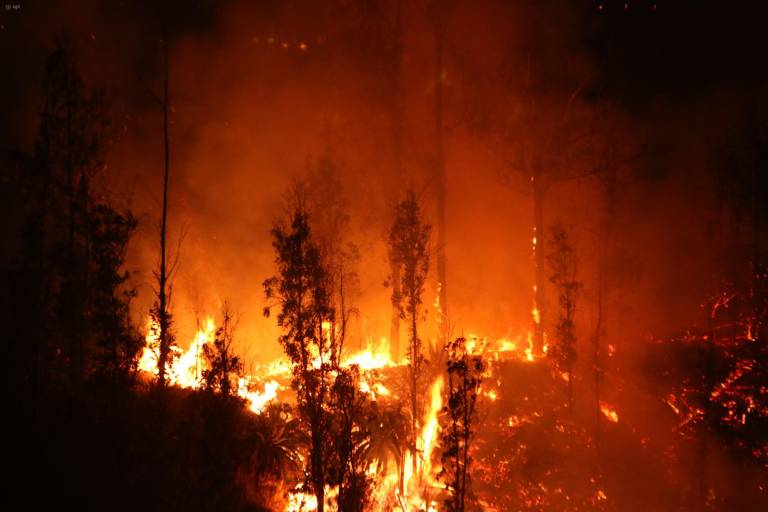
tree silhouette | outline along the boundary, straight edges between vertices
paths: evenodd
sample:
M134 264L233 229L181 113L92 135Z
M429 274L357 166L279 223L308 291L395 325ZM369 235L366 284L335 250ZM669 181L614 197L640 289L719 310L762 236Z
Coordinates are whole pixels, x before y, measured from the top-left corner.
M568 410L572 413L573 395L573 366L577 358L575 326L574 321L577 299L582 287L581 283L576 280L577 272L577 259L574 249L569 241L567 231L559 224L555 224L550 228L549 251L547 258L550 269L550 281L557 287L560 310L556 326L556 335L548 351L547 355L552 358L557 368L567 374L568 386Z
M169 282L173 269L167 266L167 226L168 204L169 168L170 159L169 154L169 126L168 117L170 108L169 99L169 43L167 31L163 42L164 54L164 68L163 99L161 105L163 116L163 178L162 207L160 237L160 259L159 268L156 276L158 284L157 295L157 300L150 313L158 327L158 383L161 388L165 387L167 369L173 354L172 349L175 340L172 331L172 318L170 310L170 295Z
M311 228L325 266L328 271L330 302L336 313L331 325L331 330L337 338L337 347L338 353L335 358L341 360L342 354L351 316L357 312L353 302L359 290L359 280L356 270L359 254L357 246L348 239L350 224L349 201L339 174L339 168L328 152L317 160L314 166L310 169L305 182L295 184L306 197L308 210L312 211Z
M225 303L223 310L223 321L221 326L216 330L212 347L209 343L203 344L203 354L208 364L208 368L202 372L202 378L206 389L219 393L226 397L234 395L237 391L238 379L242 374L243 366L238 356L233 353L233 347L235 326L229 306Z
M19 317L30 340L29 365L38 392L54 383L68 383L73 390L92 374L125 382L132 372L139 342L129 320L129 304L135 293L123 268L126 248L137 222L128 211L119 211L106 200L104 191L94 186L95 179L106 171L104 155L109 134L108 108L102 90L88 91L82 82L74 61L66 47L59 43L46 60L42 88L43 106L34 154L30 157L20 152L14 154L16 177L24 198L21 257L11 282L13 288L25 289L18 295Z
M445 349L447 352L448 400L442 411L448 418L448 423L441 432L443 451L441 458L442 467L438 476L445 482L446 488L452 495L445 500L447 511L464 511L468 492L471 462L470 448L475 434L474 427L476 423L476 405L486 366L481 355L469 353L467 349L467 339L460 337L447 344Z
M371 436L367 419L368 405L368 398L359 388L359 367L339 368L332 388L333 438L335 459L333 465L334 483L340 486L337 499L339 510L354 512L361 512L366 509L370 499L372 481L367 472L370 462L366 448Z
M106 205L96 205L92 210L90 217L91 224L90 231L91 244L90 249L93 270L92 275L92 298L94 305L91 315L97 347L99 348L97 372L115 382L126 384L130 382L136 369L136 358L141 347L141 340L130 322L130 303L136 292L134 288L128 285L129 273L123 269L125 254L130 237L136 228L137 222L130 213L122 214Z
M44 174L45 208L50 208L50 224L46 227L55 231L49 243L52 251L49 255L55 263L58 276L52 283L58 321L56 331L62 342L67 364L70 384L77 386L86 375L87 343L92 342L93 336L88 313L92 280L90 264L91 239L89 235L90 217L93 206L92 180L97 173L104 169L103 157L108 123L103 91L86 92L69 52L61 43L50 55L46 63L43 82L43 109L35 157Z
M421 305L425 282L429 268L429 242L431 227L425 221L419 204L413 191L408 191L404 199L397 205L395 219L390 231L388 243L391 268L399 269L399 286L393 287L392 302L399 310L400 318L409 322L408 372L412 447L414 469L416 465L416 456L415 435L417 431L420 408L418 401L420 391L419 381L424 360L422 352L422 343L418 333L419 309Z
M447 315L447 279L446 246L447 242L446 225L446 179L444 141L444 85L446 78L446 72L444 66L444 48L446 44L446 37L447 13L448 2L432 1L429 5L429 10L434 26L436 57L434 91L435 148L434 157L434 173L435 195L437 203L437 244L436 253L439 290L440 318L438 318L439 332L437 333L439 345L445 344L446 330L442 324Z
M270 315L270 308L275 305L280 306L276 321L283 331L279 341L293 366L292 384L297 394L298 409L310 432L310 450L308 464L309 483L317 499L319 512L324 510L324 487L327 482L329 457L327 451L330 439L331 418L328 412L332 374L338 367L337 338L330 328L335 318L335 312L332 306L329 288L329 273L322 260L320 251L310 232L309 216L303 195L297 193L293 199L290 224L278 223L272 229L273 245L276 255L277 275L265 280L263 284L267 301L277 301L264 309L265 316Z

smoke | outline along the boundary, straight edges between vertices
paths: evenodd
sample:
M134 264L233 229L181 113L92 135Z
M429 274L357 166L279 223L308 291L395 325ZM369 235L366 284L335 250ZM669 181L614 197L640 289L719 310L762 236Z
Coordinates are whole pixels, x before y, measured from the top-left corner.
M14 80L3 81L3 108L10 120L0 134L10 147L33 148L40 100L38 92L44 58L58 38L72 47L86 84L105 88L112 103L112 138L104 187L140 218L140 228L130 247L128 266L140 293L133 306L137 325L142 325L153 300L153 274L158 259L162 163L161 70L164 39L170 47L170 207L171 261L177 261L171 301L180 343L186 345L205 316L218 313L225 299L240 315L236 342L246 364L270 361L280 355L274 318L263 318L263 280L274 273L269 229L284 212L284 193L294 179L305 177L321 156L329 156L337 170L351 218L347 239L359 247L360 292L350 348L389 334L390 308L385 240L395 201L408 188L415 189L435 225L434 130L435 36L429 2L402 2L403 55L398 97L389 60L396 20L395 2L172 2L160 9L151 2L105 5L86 1L23 5L20 13L2 13L2 59ZM747 56L729 64L718 49L716 67L685 58L697 48L683 45L654 62L665 41L650 42L647 56L638 42L627 53L595 43L603 34L648 28L646 17L598 19L593 2L488 2L451 2L448 8L444 80L446 114L444 136L447 183L447 310L453 333L510 338L530 329L534 279L532 246L533 200L521 153L543 155L540 164L550 177L544 201L544 228L558 220L568 227L579 255L579 278L584 287L576 318L580 351L586 352L595 329L598 269L601 246L607 252L604 339L617 350L611 366L623 370L607 382L622 413L642 429L661 437L671 435L641 411L658 409L638 383L643 378L638 363L650 339L675 333L700 319L702 299L716 286L723 258L738 259L747 249L738 246L724 251L734 221L718 207L717 180L737 141L744 136L749 112ZM609 240L601 229L607 201L599 155L583 154L584 146L608 148L618 164ZM436 264L425 297L426 337L435 335ZM403 113L401 169L393 149L393 111L398 100ZM683 15L676 11L660 25L667 44L681 41L672 23ZM587 401L589 357L580 359L575 373L585 375L576 392ZM545 320L552 323L556 300L550 288ZM694 34L700 36L711 24L699 23ZM592 145L571 142L583 133ZM735 54L743 41L727 39ZM734 30L733 15L722 31ZM676 67L693 66L689 74Z

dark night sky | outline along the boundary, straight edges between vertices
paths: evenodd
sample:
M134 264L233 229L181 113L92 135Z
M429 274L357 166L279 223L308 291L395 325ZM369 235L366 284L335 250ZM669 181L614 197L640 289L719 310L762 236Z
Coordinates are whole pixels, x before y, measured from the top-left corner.
M763 63L766 44L764 29L766 10L762 2L740 2L689 0L637 0L626 3L620 0L572 2L582 9L562 9L557 2L525 2L543 13L544 19L568 12L577 15L568 21L579 28L584 45L599 65L601 94L614 95L637 109L658 96L686 102L716 88L748 92L765 85L767 70ZM154 2L138 1L134 2L62 1L40 2L19 0L5 3L0 15L1 59L5 77L2 83L2 107L11 122L3 123L4 140L14 143L17 130L7 128L26 124L36 94L44 56L57 38L68 38L85 52L109 53L109 61L119 60L127 75L151 75L157 63L153 41L167 21L172 35L204 35L212 31L222 10L234 2L208 0ZM268 1L253 3L256 16L270 17L281 4L292 4L298 17L313 3Z
M686 0L638 0L627 2L619 0L581 0L572 4L580 7L563 9L559 2L519 2L534 11L543 24L558 23L553 18L566 16L569 25L577 28L581 42L596 64L599 75L593 94L618 98L637 114L658 98L680 103L691 102L713 91L723 90L751 96L764 88L768 72L764 62L766 45L764 24L768 11L762 2L741 2ZM168 26L173 37L189 35L204 37L213 33L222 12L235 2L208 0L155 2L139 1L134 2L64 1L38 2L20 0L6 3L0 14L0 56L4 77L2 84L2 109L6 117L1 134L7 148L28 144L33 133L34 113L44 57L57 39L68 40L85 55L83 59L99 68L91 80L109 87L113 95L121 95L120 100L138 103L147 101L147 77L158 74L157 39L164 26ZM299 18L314 9L313 2L251 2L253 18L269 19L286 6ZM113 91L121 86L127 90Z

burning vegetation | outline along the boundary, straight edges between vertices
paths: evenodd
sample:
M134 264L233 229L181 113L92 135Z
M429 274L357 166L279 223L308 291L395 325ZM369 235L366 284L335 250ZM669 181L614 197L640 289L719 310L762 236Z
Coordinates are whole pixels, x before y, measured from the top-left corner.
M680 42L672 23L693 15L665 2L542 3L374 0L186 6L121 8L125 23L99 11L104 25L82 37L82 22L62 22L74 34L46 45L36 123L16 121L1 183L8 228L4 253L7 379L11 408L14 481L47 490L22 496L29 508L286 511L503 511L760 510L768 508L768 107L765 76L713 59L736 78L669 82L678 61L652 64L636 54L646 41L620 39L653 29L665 43ZM150 79L100 82L101 38L155 73ZM125 50L102 32L147 24L140 49ZM18 17L0 24L0 38L24 30ZM198 72L199 58L228 80ZM141 182L137 197L126 198L127 180ZM722 14L701 6L706 27ZM250 132L256 111L264 127ZM24 4L10 14L24 17Z

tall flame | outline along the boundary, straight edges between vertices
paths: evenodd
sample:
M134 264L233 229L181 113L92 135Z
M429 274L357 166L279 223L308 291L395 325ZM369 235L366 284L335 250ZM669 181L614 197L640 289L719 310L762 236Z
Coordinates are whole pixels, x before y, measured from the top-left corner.
M618 423L619 419L618 413L610 406L604 402L601 401L599 405L600 405L600 409L604 416L610 421L614 423Z
M167 378L170 384L183 388L200 389L203 384L203 371L207 369L207 363L203 357L203 346L215 340L216 327L213 318L208 316L195 335L188 349L184 351L177 347L173 347L174 356L168 365ZM248 408L255 413L261 413L267 404L277 398L277 392L281 387L279 383L273 379L266 382L261 393L252 390L257 379L249 374L238 379L236 394L246 401ZM151 377L159 375L157 366L159 343L159 329L156 322L150 317L147 322L146 344L138 363L139 370ZM278 360L269 365L264 376L275 376L288 374L290 368Z
M416 454L406 450L401 464L389 465L386 474L376 476L373 492L374 501L382 507L391 507L397 502L396 508L406 511L416 510L437 511L437 503L426 498L437 488L443 488L437 478L438 467L433 466L433 455L438 443L439 427L438 417L443 405L444 377L440 374L429 387L428 401L421 429L416 441ZM407 362L391 360L388 338L383 337L375 341L369 339L364 349L342 357L341 365L345 367L356 365L361 370L360 389L373 400L398 400L397 391L391 391L382 382L378 371L401 366ZM280 358L267 364L255 366L252 374L239 376L236 388L237 395L243 399L248 409L255 414L263 412L268 405L277 399L292 371L290 361ZM216 326L212 317L207 317L185 350L175 347L168 369L168 383L183 388L200 389L204 384L202 376L209 365L203 356L203 347L215 340ZM483 337L472 335L467 336L467 352L473 354L485 353L498 360L516 360L528 363L536 362L542 357L533 353L533 334L529 331L511 339L500 339L493 342ZM151 378L156 377L159 339L158 325L149 318L146 325L145 345L139 361L139 369ZM315 495L296 490L288 493L287 511L296 512L318 510ZM328 487L326 491L326 503L329 510L334 508L338 487ZM610 421L618 422L618 414L604 403L600 408ZM498 391L490 387L480 392L491 401L496 400ZM330 336L333 326L326 322L322 327L324 336ZM381 466L372 462L368 472L373 476ZM402 469L402 488L398 467ZM516 422L510 419L510 428ZM416 457L415 473L413 462Z
M437 416L442 407L442 393L444 380L441 374L432 385L430 393L430 405L426 416L422 436L422 474L433 482L431 471L432 471L431 456L436 443L436 438L439 426Z

